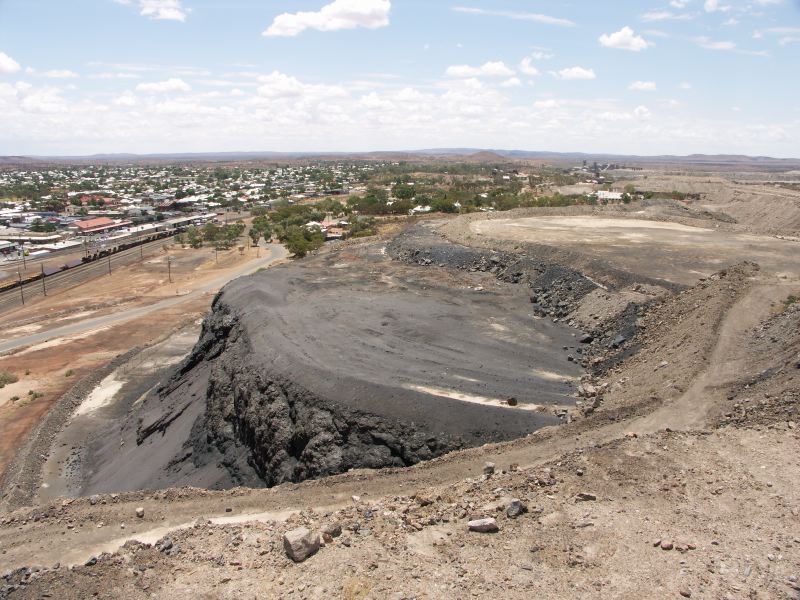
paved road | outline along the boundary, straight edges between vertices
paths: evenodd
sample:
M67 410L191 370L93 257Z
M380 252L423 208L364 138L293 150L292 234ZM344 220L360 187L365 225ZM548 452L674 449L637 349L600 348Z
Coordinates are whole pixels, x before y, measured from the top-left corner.
M151 305L132 308L120 311L113 314L91 318L45 331L23 336L0 342L0 354L35 344L44 342L50 339L83 333L90 330L117 324L144 316L194 299L208 292L219 289L229 281L245 275L251 274L262 268L288 256L288 252L281 245L271 244L264 249L269 253L264 258L247 264L212 280L185 295L167 298Z

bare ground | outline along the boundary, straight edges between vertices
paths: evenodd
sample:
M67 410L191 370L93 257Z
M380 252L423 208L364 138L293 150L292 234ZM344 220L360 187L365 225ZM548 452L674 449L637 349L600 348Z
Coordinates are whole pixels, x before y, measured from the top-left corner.
M800 373L800 308L786 299L798 291L798 282L745 264L725 271L675 295L643 286L594 293L570 317L580 325L622 314L624 295L655 302L641 317L637 351L590 382L605 390L597 407L575 407L571 424L545 428L521 440L458 452L406 469L354 472L300 484L286 484L267 490L237 489L217 493L188 488L154 492L136 492L52 502L7 513L0 520L0 564L9 569L29 567L9 574L2 592L14 598L286 597L393 598L560 598L583 597L799 598L800 566L800 439L797 428ZM284 554L280 538L285 531L303 525L315 531L334 521L345 530L305 563L293 564ZM495 515L500 531L490 535L466 531L468 519ZM516 497L529 511L516 519L506 516L505 507ZM495 475L483 475L485 460L496 463ZM144 518L136 518L135 508L144 507Z

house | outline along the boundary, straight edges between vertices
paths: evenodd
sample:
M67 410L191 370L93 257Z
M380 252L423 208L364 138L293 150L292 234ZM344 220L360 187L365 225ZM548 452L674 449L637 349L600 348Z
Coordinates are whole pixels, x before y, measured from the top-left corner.
M623 192L614 192L601 190L596 192L598 200L609 202L607 201L621 201L623 197Z

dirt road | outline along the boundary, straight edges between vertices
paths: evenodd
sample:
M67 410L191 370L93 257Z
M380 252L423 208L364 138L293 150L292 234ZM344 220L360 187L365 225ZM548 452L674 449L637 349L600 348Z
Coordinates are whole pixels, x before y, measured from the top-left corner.
M44 342L52 338L70 336L106 327L135 319L187 302L211 291L216 290L232 279L255 272L289 255L281 245L270 245L268 249L268 255L209 281L199 287L179 296L160 301L151 305L123 310L111 315L85 319L78 322L33 334L18 337L0 342L0 354L35 344Z

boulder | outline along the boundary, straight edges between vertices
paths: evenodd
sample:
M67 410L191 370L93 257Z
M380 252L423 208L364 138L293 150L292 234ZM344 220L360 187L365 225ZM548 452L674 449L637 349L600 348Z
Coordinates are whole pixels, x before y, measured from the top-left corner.
M495 518L485 518L469 521L468 526L469 531L484 533L492 533L500 531Z
M514 519L522 515L528 511L527 506L518 499L513 499L509 504L506 509L506 515L510 518Z
M290 558L295 562L302 562L317 552L320 548L320 538L317 533L313 533L305 527L301 527L287 532L283 537L283 543L286 554Z

